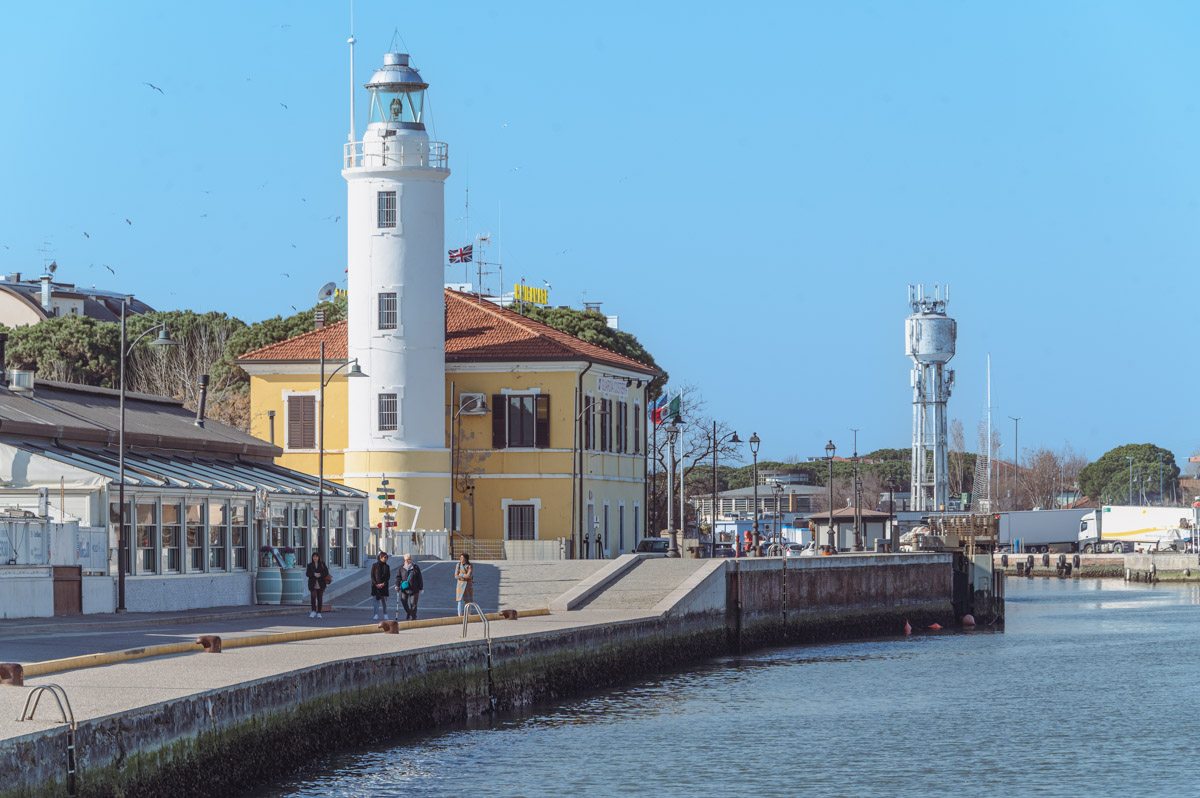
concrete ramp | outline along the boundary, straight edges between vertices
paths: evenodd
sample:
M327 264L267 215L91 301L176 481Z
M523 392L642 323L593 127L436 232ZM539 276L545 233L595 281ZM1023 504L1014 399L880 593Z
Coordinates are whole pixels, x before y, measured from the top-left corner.
M659 604L706 565L710 565L714 561L690 559L648 558L640 560L577 609L636 610L655 610Z
M474 561L474 599L486 613L505 609L525 609L546 608L551 601L610 562L605 560L498 561ZM420 565L426 589L420 599L419 617L432 617L456 614L454 570L456 561L421 561ZM369 584L369 570L364 569L358 586L346 592L339 598L338 605L349 610L356 608L369 613L372 606ZM389 603L389 611L393 613L398 600L393 589ZM392 583L401 558L392 558Z

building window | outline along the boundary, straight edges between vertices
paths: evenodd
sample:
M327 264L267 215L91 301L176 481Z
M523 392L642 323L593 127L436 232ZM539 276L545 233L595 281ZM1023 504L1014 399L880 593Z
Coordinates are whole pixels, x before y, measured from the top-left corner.
M397 195L395 191L382 191L378 193L378 228L395 228L397 225Z
M493 448L548 448L550 441L550 396L546 394L524 394L520 395L492 394L493 417L492 422Z
M639 540L640 522L640 505L635 504L633 510L632 543L635 549Z
M346 551L346 567L355 567L359 565L358 554L360 546L361 531L359 525L360 511L354 507L345 509L346 517L345 547Z
M380 431L396 431L398 428L398 409L397 394L391 393L379 394L378 423L378 427Z
M509 396L507 402L507 421L508 427L507 446L511 448L532 448L535 443L535 395Z
M641 453L641 438L640 405L634 402L633 409L633 447L632 451L635 455Z
M136 509L136 536L137 558L137 572L149 574L156 572L157 517L157 506L155 502L137 502Z
M182 515L180 504L164 501L161 512L162 520L162 559L164 572L177 573L181 571Z
M605 552L609 551L609 504L603 504L603 527L602 531L603 537L603 548Z
M326 507L328 522L327 526L329 561L332 566L343 566L343 553L342 548L344 539L343 518L343 509L339 507Z
M397 329L397 293L393 292L385 292L379 294L378 309L378 329L383 330L393 330Z
M294 505L292 513L292 532L293 536L290 544L295 550L296 562L307 564L310 558L308 554L309 538L309 511L307 507Z
M595 450L594 429L594 411L595 401L593 396L586 396L584 399L584 439L582 448L586 450Z
M248 536L249 526L248 522L249 512L248 504L243 502L237 502L232 505L231 539L233 570L246 570L248 566Z
M270 546L277 548L289 545L289 511L286 503L272 502L270 512Z
M316 397L305 395L295 395L287 397L287 448L295 450L306 449L316 448Z
M625 505L619 505L618 512L618 535L619 551L624 554L625 551Z
M228 505L222 503L209 503L208 508L208 522L209 566L211 571L225 570L227 562Z
M619 453L623 453L627 450L626 439L626 425L627 403L619 400L617 403L616 434L616 445L615 450Z
M611 433L612 415L612 401L608 399L602 399L600 402L600 417L599 421L600 433L599 450L605 452L612 450L612 437Z
M531 504L509 504L508 509L508 540L535 540L535 506Z
M205 528L203 516L203 505L199 503L188 503L186 513L186 540L188 551L188 570L194 572L201 572L205 571L204 554L204 540Z

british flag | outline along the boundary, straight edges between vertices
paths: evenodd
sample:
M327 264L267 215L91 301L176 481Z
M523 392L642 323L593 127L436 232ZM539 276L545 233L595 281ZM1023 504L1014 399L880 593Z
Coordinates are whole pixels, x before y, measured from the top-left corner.
M468 245L461 248L448 250L450 263L464 263L472 261L472 255L473 245Z

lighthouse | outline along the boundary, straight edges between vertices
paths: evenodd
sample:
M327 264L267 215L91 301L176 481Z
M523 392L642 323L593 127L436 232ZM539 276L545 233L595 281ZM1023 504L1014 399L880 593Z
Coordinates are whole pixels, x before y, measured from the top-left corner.
M450 460L445 438L445 308L443 294L444 184L450 173L446 143L430 141L425 125L427 83L410 64L408 54L390 52L365 86L369 101L368 125L361 141L346 143L342 174L348 185L348 358L356 359L369 378L348 381L348 440L344 475L346 483L371 490L380 479L389 479L399 502L423 509L420 523L440 526Z

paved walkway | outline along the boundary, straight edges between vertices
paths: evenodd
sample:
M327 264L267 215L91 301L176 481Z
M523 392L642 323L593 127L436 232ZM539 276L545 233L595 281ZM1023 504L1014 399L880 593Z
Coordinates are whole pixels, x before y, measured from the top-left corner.
M710 560L658 558L642 559L617 580L579 609L595 610L650 610Z
M53 683L64 687L78 721L102 717L241 683L278 677L292 671L349 658L381 655L461 642L461 626L455 625L405 630L398 635L368 634L230 649L218 655L196 653L134 661L28 678L22 688L0 685L0 742L59 725L53 703L45 700L34 721L16 721L31 687ZM575 612L491 622L492 639L531 633L546 632L644 617L644 612L594 611ZM469 630L470 638L481 638L482 626L474 623Z

